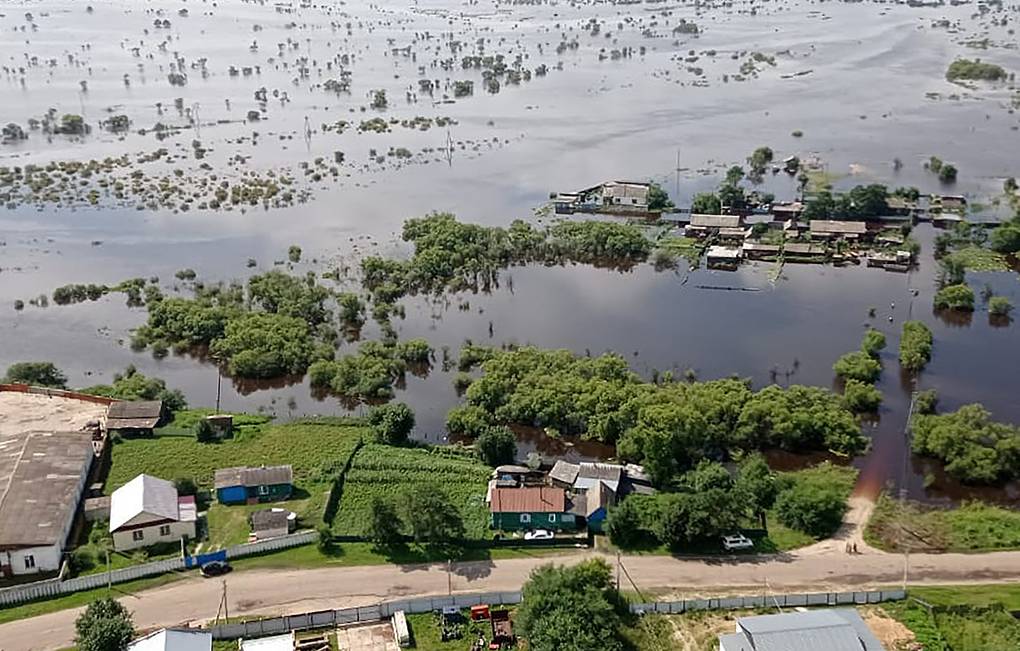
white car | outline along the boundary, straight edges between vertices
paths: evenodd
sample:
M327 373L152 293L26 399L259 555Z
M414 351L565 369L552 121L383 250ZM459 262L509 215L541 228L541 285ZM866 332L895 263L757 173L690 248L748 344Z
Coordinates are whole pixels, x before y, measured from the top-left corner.
M554 538L554 535L552 531L541 529L536 529L525 533L524 538L526 540L550 540Z
M745 536L741 534L737 534L733 535L728 535L723 537L723 546L725 550L730 551L753 549L753 542Z

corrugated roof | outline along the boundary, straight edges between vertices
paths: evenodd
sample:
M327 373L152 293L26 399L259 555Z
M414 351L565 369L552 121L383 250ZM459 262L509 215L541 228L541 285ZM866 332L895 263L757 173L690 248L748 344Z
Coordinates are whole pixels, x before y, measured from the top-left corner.
M252 527L255 532L276 529L286 529L288 526L288 520L289 512L281 509L265 509L253 513L251 517Z
M549 478L569 485L573 485L578 476L579 468L577 464L572 463L562 460L558 460L549 473Z
M740 226L742 218L738 215L691 214L690 226L710 228L735 228Z
M139 515L144 514L175 521L179 520L178 494L173 484L169 481L148 475L142 474L114 491L111 497L110 532L115 531Z
M275 466L247 467L234 467L215 470L214 485L216 489L234 486L256 487L283 484L291 484L293 480L292 465L279 465Z
M78 505L80 483L94 456L90 435L82 432L33 432L10 437L0 437L0 545L17 547L62 544L63 529Z
M738 618L736 636L744 638L743 646L734 646L734 648L756 651L885 651L854 609L829 609ZM726 651L730 651L734 636L727 635L724 640Z
M866 233L867 229L865 222L859 221L818 220L817 220L811 220L809 227L811 233L828 233L851 234L862 234Z
M108 408L107 415L109 419L144 419L159 418L162 411L162 402L158 400L153 401L125 401L112 403Z
M496 513L542 512L549 513L561 513L566 511L566 498L564 489L545 486L541 487L505 488L495 488L492 492L492 497L490 505L491 512Z

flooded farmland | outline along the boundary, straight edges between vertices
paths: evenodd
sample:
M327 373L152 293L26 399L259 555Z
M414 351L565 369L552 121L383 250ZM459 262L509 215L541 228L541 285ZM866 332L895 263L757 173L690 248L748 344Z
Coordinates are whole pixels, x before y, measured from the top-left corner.
M262 2L9 2L0 7L0 122L23 130L0 145L0 168L22 170L3 186L6 208L0 212L0 367L25 359L50 359L68 374L72 385L95 384L130 364L183 390L192 404L213 403L218 370L197 357L132 352L127 341L147 316L115 295L73 306L11 308L70 282L113 284L130 277L155 277L171 293L177 269L190 268L206 281L238 279L282 265L292 244L303 248L295 273L353 266L364 254L407 255L398 233L404 220L439 209L488 226L550 217L537 211L554 191L583 188L606 179L656 179L684 206L758 146L771 146L778 157L818 158L837 188L872 182L966 195L980 220L1003 216L1002 181L1020 172L1019 96L1013 82L953 84L944 79L948 63L963 55L1020 71L1015 11L975 3L932 7L877 3L745 2L727 3L266 3ZM835 358L857 347L866 324L889 335L880 387L885 396L868 455L857 460L869 491L892 482L931 500L969 496L928 462L909 457L903 433L911 390L937 387L945 409L980 400L1000 420L1020 423L1020 326L993 324L981 307L966 321L934 314L931 307L937 279L931 225L914 231L923 248L918 269L904 275L863 267L786 265L775 279L773 263L746 264L737 271L656 271L649 263L625 272L582 266L511 268L492 293L404 298L406 317L393 323L401 339L423 336L435 345L526 343L589 352L618 351L640 372L693 369L701 380L739 374L759 387L771 382L832 386ZM263 383L224 380L222 406L228 410L268 410L281 416L346 413L340 400L314 395L304 378ZM396 397L414 407L422 440L442 442L445 412L458 401L451 373L437 365L423 376L408 374ZM900 325L908 318L922 319L935 333L934 356L915 386L900 376L895 354ZM552 455L599 456L608 450L522 434L522 452L536 448ZM968 273L968 284L1020 302L1017 273ZM960 169L958 180L947 188L922 163L935 154ZM762 184L780 199L793 199L797 186L781 173ZM87 176L66 171L71 162L97 161ZM380 334L371 321L361 335L368 340Z

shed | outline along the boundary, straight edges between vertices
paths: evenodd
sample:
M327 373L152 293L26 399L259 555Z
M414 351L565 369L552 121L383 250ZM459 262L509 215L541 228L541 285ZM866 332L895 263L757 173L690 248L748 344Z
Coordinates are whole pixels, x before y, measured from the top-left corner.
M276 466L246 467L234 467L215 470L214 485L218 502L225 504L239 504L278 501L290 498L293 487L293 473L291 465L280 465Z
M737 267L742 256L742 252L741 248L720 246L710 246L706 255L707 262L709 266L722 267Z
M604 522L607 516L608 510L616 501L616 491L612 489L604 482L600 481L597 487L589 490L585 493L584 513L588 530L597 533L602 531Z
M161 629L132 642L126 647L126 651L210 651L212 647L212 634L206 631L195 630Z
M126 435L146 435L151 434L153 429L161 424L164 415L163 404L159 399L152 401L126 401L110 403L107 411L106 426L107 431L118 431Z
M794 202L785 202L773 203L771 207L771 212L777 220L796 220L803 211L804 207L800 201Z
M279 537L287 535L291 531L292 513L284 509L263 509L251 514L250 519L252 532L257 540Z

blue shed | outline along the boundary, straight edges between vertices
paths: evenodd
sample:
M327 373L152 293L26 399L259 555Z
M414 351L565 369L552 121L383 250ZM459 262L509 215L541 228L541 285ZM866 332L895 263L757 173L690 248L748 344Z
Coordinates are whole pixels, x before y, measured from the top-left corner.
M218 469L215 474L215 487L217 500L223 504L253 504L263 502L273 502L288 499L292 492L292 468L288 465L281 466L241 467Z

